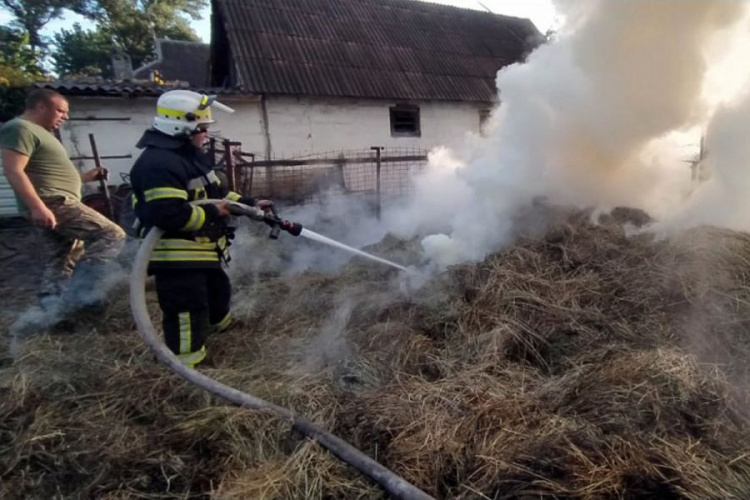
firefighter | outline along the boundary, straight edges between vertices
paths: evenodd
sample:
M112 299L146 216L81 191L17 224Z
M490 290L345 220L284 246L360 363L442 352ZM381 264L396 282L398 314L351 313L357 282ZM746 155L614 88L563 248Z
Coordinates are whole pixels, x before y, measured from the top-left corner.
M211 331L225 331L231 325L230 304L231 284L223 268L229 259L227 249L234 230L228 226L228 203L195 205L189 202L204 199L219 199L235 201L265 209L272 207L270 200L257 200L229 191L212 169L211 161L202 149L210 125L214 122L211 117L211 108L234 112L213 97L186 90L175 90L164 93L158 100L153 126L144 133L136 146L143 151L131 170L135 213L141 226L141 235L145 235L151 227L158 227L165 231L149 261L149 273L155 277L158 302L163 314L162 324L167 345L186 366L195 366L206 357L205 338Z

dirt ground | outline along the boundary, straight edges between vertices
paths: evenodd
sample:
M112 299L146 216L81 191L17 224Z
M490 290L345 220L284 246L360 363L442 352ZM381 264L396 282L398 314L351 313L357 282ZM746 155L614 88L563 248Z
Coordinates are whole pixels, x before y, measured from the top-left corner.
M45 259L46 250L39 248L38 240L28 226L17 227L15 223L9 227L0 227L0 277L0 295L3 299L0 303L0 327L5 333L19 311L35 303L36 291L41 274L42 265ZM0 338L0 359L4 359L4 355L7 351L8 336L3 334Z

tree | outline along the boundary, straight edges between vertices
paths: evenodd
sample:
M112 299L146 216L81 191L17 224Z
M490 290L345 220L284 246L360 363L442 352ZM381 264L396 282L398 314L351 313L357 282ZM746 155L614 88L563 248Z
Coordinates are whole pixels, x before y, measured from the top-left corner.
M54 35L54 44L56 49L51 56L55 70L61 77L84 76L99 76L107 78L112 77L112 64L111 55L115 47L110 36L101 29L90 31L84 31L77 22L70 30L63 29Z
M17 29L0 26L0 61L5 67L14 69L30 77L43 77L44 73L33 50L30 45L30 34Z
M26 87L35 81L44 79L45 75L38 62L35 52L30 48L29 35L19 30L6 27L0 27L0 121L4 121L20 113L23 107L23 101Z
M43 75L41 62L47 54L45 37L41 34L43 28L52 20L61 17L65 9L80 11L86 9L86 3L93 0L0 0L0 7L12 13L13 19L8 28L3 28L3 37L11 36L11 50L15 50L18 56L21 52L26 60L20 63L17 59L12 61L8 59L8 50L4 50L5 62L4 72L10 74L11 70L17 73L19 71L24 75L23 80ZM3 40L3 47L8 49L7 40ZM34 67L30 74L23 73L31 69L30 64ZM16 81L20 76L14 75ZM20 38L18 33L24 34Z
M109 36L115 46L131 57L134 67L138 67L153 58L154 38L168 38L176 40L198 40L197 36L190 26L189 19L201 19L200 11L207 5L207 0L92 0L80 12L95 21L102 34Z
M52 20L61 17L64 9L68 9L76 11L81 11L86 9L84 2L87 0L0 0L0 5L6 8L14 17L13 26L22 30L29 34L29 43L33 51L35 51L44 46L41 34L42 28Z
M12 13L14 17L12 25L30 34L28 44L37 61L41 61L45 56L42 49L46 44L39 32L50 21L61 16L65 10L73 11L94 21L95 29L91 33L75 26L70 30L64 30L54 37L53 63L58 72L66 74L112 76L110 53L121 52L129 55L135 68L153 59L154 38L168 38L176 40L199 40L189 23L190 19L201 19L200 11L207 5L207 0L0 0L0 5Z

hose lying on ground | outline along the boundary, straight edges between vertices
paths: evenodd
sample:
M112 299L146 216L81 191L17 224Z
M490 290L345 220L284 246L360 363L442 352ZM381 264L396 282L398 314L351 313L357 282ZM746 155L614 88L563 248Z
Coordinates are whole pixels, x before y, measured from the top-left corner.
M154 352L159 360L174 372L194 385L224 399L240 406L256 410L269 411L281 418L291 421L293 428L308 438L316 440L338 458L352 466L381 486L389 493L397 498L408 500L434 500L433 498L341 439L320 428L310 421L301 417L286 409L232 388L206 376L194 369L184 366L162 341L160 336L156 331L148 313L145 296L145 287L148 263L152 252L164 232L154 226L142 242L136 255L130 279L130 303L138 331L145 342ZM201 203L218 203L222 200L201 200Z

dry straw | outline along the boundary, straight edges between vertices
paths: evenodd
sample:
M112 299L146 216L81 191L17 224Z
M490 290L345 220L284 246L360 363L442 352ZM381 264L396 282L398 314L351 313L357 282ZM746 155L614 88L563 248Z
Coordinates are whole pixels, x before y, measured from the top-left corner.
M750 235L711 228L697 229L660 241L647 233L627 236L625 226L644 223L645 213L621 209L596 224L588 212L565 212L544 234L522 238L514 245L479 262L452 267L415 293L400 292L394 271L355 260L337 275L306 273L288 278L267 275L238 281L238 298L252 290L252 307L237 307L242 326L210 340L209 376L303 414L364 451L437 498L539 499L737 499L750 498L750 443L747 418L750 345ZM384 493L316 445L292 433L288 424L270 416L224 405L164 371L141 344L130 318L124 288L115 294L105 317L78 317L74 333L39 332L23 344L20 358L0 364L0 498L75 498L384 499ZM399 261L416 256L416 243L387 239L371 250ZM13 292L5 281L6 313L29 301L28 293Z

